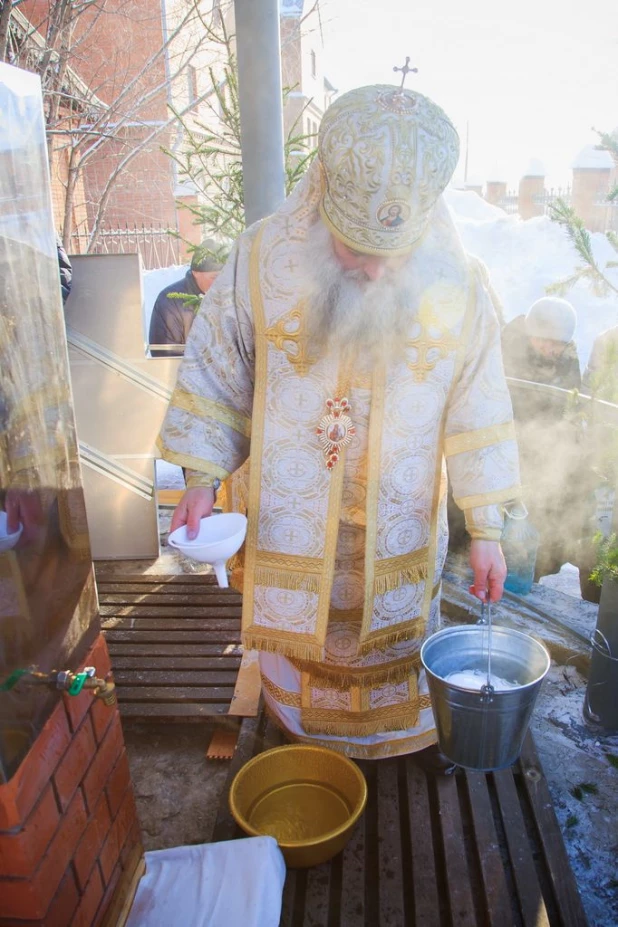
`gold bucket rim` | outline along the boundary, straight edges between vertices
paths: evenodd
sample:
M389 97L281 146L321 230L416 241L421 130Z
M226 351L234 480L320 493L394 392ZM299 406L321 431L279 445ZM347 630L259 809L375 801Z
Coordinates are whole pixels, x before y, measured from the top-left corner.
M276 841L281 849L291 849L305 847L313 847L334 839L348 831L357 821L365 809L368 795L368 788L366 778L358 766L349 758L338 752L322 746L298 744L288 744L263 751L252 758L236 773L230 787L229 798L229 804L232 815L239 826L247 833L257 836L265 835L253 827L239 810L235 800L235 791L238 783L242 776L262 759L275 753L286 752L310 752L326 754L352 771L359 783L361 790L361 795L356 807L345 822L333 830L326 832L315 838L296 841Z

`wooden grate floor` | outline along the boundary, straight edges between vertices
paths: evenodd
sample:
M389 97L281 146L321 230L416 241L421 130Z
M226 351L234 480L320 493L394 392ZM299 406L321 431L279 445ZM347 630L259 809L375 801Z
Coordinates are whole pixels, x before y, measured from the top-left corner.
M103 573L96 571L102 627L111 656L121 715L141 720L212 720L228 713L242 656L240 641L241 595L232 590L220 589L212 577L192 574L158 576L136 574Z
M519 762L509 769L492 774L459 771L451 777L428 777L407 757L359 763L368 781L369 795L367 808L345 850L331 861L309 870L288 870L284 893L281 927L452 927L585 927L587 922L552 805L550 794L530 735ZM219 840L245 836L237 827L226 806L230 783L239 768L258 751L286 742L263 712L258 718L243 720L238 746L229 773L212 839Z

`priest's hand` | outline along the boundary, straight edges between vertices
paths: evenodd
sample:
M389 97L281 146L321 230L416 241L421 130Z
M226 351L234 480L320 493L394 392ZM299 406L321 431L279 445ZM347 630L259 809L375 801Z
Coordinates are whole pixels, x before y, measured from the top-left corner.
M186 490L180 500L174 512L170 527L170 533L183 525L187 525L187 536L190 541L196 538L199 531L200 518L212 515L215 499L215 490L211 487L197 487Z
M506 565L499 541L494 541L478 539L473 539L471 543L470 556L470 562L474 575L474 583L469 588L471 593L483 601L497 602L502 597L507 571Z

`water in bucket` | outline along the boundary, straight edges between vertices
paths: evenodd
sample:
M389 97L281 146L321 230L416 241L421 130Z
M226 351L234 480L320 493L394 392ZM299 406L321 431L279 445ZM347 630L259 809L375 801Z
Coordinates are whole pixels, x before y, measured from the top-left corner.
M469 769L488 771L506 768L517 760L540 687L550 665L550 657L545 647L530 636L514 630L494 626L491 632L491 642L488 649L488 628L482 625L470 626L466 625L443 629L430 637L421 648L421 661L426 671L438 736L440 749L453 763Z

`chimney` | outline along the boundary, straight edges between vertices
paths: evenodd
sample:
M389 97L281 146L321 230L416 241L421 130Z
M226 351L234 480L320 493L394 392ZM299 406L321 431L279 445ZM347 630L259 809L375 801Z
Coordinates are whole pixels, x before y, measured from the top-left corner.
M532 159L520 181L519 187L518 210L522 219L526 220L544 214L545 170L539 159Z
M485 200L491 204L499 206L507 193L507 185L505 181L487 181L486 184Z
M588 145L580 151L572 165L573 175L571 206L581 218L589 231L605 231L609 226L609 205L606 201L611 188L611 177L615 166L611 154L592 145Z

